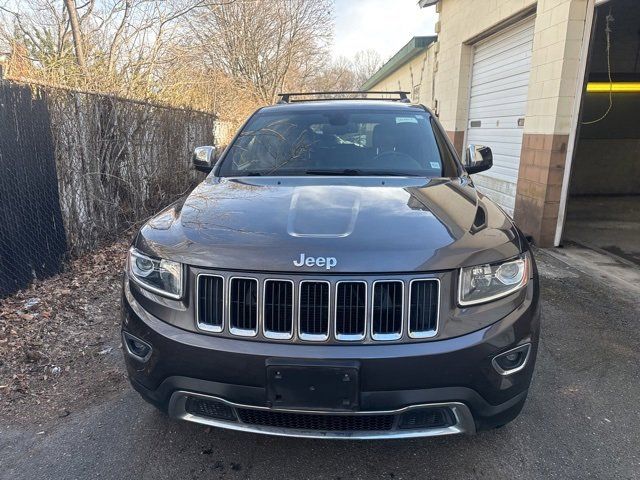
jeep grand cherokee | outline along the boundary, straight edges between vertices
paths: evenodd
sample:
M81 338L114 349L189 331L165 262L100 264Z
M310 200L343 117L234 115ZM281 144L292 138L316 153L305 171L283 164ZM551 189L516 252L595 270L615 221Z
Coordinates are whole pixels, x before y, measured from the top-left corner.
M149 402L174 417L223 428L279 435L325 438L394 438L469 433L500 426L514 419L523 407L534 367L539 331L538 284L536 266L527 241L506 213L476 189L470 175L492 167L490 148L469 145L461 162L436 117L425 107L407 103L404 92L397 99L308 101L286 94L279 104L257 110L218 158L213 147L196 148L193 160L195 167L211 173L185 198L169 206L145 224L132 241L123 285L122 332L127 368L133 387Z

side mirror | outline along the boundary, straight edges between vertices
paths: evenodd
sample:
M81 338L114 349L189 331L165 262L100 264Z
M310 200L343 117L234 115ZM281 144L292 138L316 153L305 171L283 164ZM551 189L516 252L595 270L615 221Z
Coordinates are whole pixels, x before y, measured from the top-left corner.
M195 169L207 173L211 171L214 166L216 162L216 148L213 146L201 146L195 148L192 158L192 163Z
M464 165L468 174L473 174L488 170L493 166L493 157L491 149L488 147L480 145L476 145L470 144L465 151L464 160Z

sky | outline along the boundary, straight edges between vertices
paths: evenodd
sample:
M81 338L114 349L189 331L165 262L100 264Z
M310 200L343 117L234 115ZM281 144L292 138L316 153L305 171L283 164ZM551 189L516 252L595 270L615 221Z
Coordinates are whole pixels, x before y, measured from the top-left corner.
M413 36L433 35L435 22L437 18L434 6L423 9L418 8L418 0L335 0L335 23L334 42L332 53L334 58L341 56L351 57L360 50L372 49L377 50L386 61L408 42Z

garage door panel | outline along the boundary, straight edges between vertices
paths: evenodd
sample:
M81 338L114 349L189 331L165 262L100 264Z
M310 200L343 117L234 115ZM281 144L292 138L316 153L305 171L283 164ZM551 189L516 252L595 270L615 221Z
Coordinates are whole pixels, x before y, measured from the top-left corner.
M532 55L531 51L526 50L511 53L510 58L496 59L493 61L488 61L475 64L474 68L478 75L484 75L504 68L513 64L516 65L521 65L527 68L530 64Z
M520 54L524 58L531 57L532 53L529 49L530 43L526 41L521 44L511 46L510 48L495 52L494 54L486 55L479 55L478 57L474 57L474 63L478 65L481 68L489 68L495 64L507 64L509 59L517 60L517 58Z
M488 146L492 150L494 162L494 166L502 163L504 165L510 164L517 171L517 165L520 154L520 149L517 144L507 144L483 140L481 145ZM481 144L478 142L470 141L469 144Z
M507 73L504 75L495 75L494 79L489 79L481 82L479 81L472 85L472 98L488 93L495 93L518 88L521 89L523 94L526 95L528 90L529 76L530 76L528 72L523 72L513 75Z
M519 103L517 104L510 104L502 107L498 105L474 108L470 110L469 117L471 120L475 120L479 118L485 119L510 117L514 119L514 124L517 125L517 120L523 109L523 103ZM486 121L483 124L488 127L490 125L496 125ZM524 107L526 107L526 103L525 101Z
M513 66L505 65L504 67L487 70L476 75L474 73L472 86L494 81L500 79L507 79L516 75L520 75L524 74L529 75L530 70L531 58L520 60L511 65ZM509 68L508 72L504 72L506 68Z
M474 62L480 62L492 56L498 56L502 53L509 51L520 46L532 43L532 39L534 34L534 29L533 20L529 20L529 25L523 29L521 24L519 27L515 27L508 32L502 32L476 45L476 50Z
M474 176L474 182L482 192L512 214L514 206L523 135L523 129L521 120L525 117L530 74L534 27L532 18L520 24L498 33L475 46L474 52L469 107L469 120L467 132L467 143L488 146L492 149L494 166L490 170Z
M469 129L468 138L472 138L485 139L491 142L521 143L523 133L521 128L514 127L510 128L489 128L485 129L483 128L481 133L475 134L473 129Z
M525 102L522 97L523 94L522 87L519 87L498 92L488 93L484 95L471 97L473 98L473 106L480 106L493 105L508 104L516 102Z

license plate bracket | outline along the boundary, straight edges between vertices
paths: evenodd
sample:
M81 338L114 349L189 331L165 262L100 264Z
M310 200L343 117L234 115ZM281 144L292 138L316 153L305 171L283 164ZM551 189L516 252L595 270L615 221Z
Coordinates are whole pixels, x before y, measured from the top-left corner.
M285 409L327 410L338 411L356 411L359 406L359 362L303 362L269 359L266 366L267 374L267 401L271 407Z

